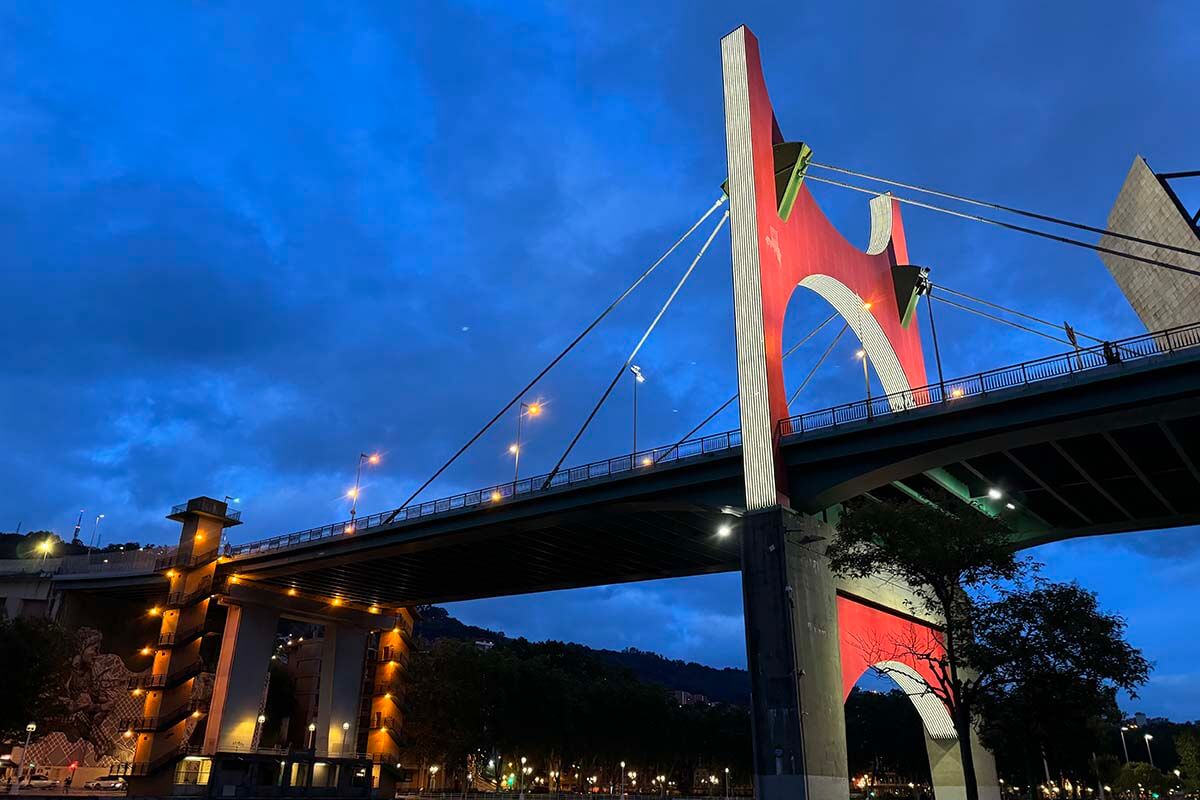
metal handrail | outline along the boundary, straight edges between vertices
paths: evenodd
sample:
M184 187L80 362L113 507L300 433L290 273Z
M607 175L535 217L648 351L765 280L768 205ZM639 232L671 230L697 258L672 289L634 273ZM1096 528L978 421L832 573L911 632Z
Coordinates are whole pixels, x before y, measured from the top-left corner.
M556 473L535 476L358 518L228 548L223 554L234 557L253 555L335 537L358 534L384 524L409 521L448 512L500 504L508 500L522 498L565 486L578 484L622 474L649 470L662 465L727 451L741 446L741 431L735 430L696 438L682 443L645 450L562 470ZM542 488L548 478L550 482L549 490Z
M793 436L938 405L951 405L962 400L1125 363L1160 356L1200 345L1200 322L1095 345L924 386L796 415L780 421L779 436Z
M780 422L779 435L796 435L940 404L950 404L963 398L1014 388L1121 363L1157 356L1200 345L1200 322L1092 346L900 392L831 407L790 417ZM623 455L567 469L475 490L316 528L307 529L227 548L224 555L235 557L251 556L331 538L360 534L383 525L498 504L566 486L590 482L621 474L649 471L659 466L731 450L741 446L741 430L735 429L666 446Z

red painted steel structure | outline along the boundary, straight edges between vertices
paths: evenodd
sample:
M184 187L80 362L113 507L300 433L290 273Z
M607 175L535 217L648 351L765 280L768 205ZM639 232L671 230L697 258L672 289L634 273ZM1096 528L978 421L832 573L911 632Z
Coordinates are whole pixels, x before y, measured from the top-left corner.
M848 242L824 215L806 186L801 186L788 220L781 219L777 206L773 147L785 141L773 110L762 71L757 41L747 30L747 65L759 250L762 264L761 293L763 334L765 338L772 426L788 417L782 362L782 332L787 304L801 280L811 275L826 275L834 278L871 306L862 310L877 322L895 352L910 388L924 386L927 382L920 339L915 320L907 327L902 326L893 285L892 266L909 264L899 202L890 199L891 237L883 251L871 256ZM856 320L848 317L853 331Z

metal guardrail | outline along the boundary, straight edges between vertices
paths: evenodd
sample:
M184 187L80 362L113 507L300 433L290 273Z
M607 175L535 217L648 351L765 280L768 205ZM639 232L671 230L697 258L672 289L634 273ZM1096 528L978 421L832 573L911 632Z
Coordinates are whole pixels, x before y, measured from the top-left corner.
M187 502L172 507L172 515L180 514L190 511L205 513L235 521L240 521L241 514L239 510L230 509L227 504L207 498L193 498Z
M380 513L227 548L222 554L233 557L254 555L330 538L356 534L386 524L409 521L440 514L502 503L508 500L539 494L550 489L590 482L602 478L651 469L657 466L729 450L741 445L741 430L733 430L686 441L680 444L654 448L561 470L553 476L543 474ZM549 478L549 489L542 489Z
M962 400L1126 363L1168 354L1200 345L1200 322L1153 333L1145 334L1020 363L912 389L793 416L779 423L779 436L793 436L938 405L951 405Z
M173 553L176 548L155 547L151 549L139 550L98 550L87 554L67 556L62 558L57 569L57 574L79 574L95 572L109 572L118 570L139 571L151 571L158 559L169 553Z
M780 436L798 435L940 404L951 404L960 399L1025 386L1034 383L1175 352L1200 345L1200 323L1132 337L1025 362L892 394L809 412L780 421ZM544 491L653 468L657 466L730 450L741 446L740 428L663 447L645 450L559 471L552 478L545 474L319 527L226 548L224 556L251 556L332 538L359 534L384 525L491 505L538 494Z

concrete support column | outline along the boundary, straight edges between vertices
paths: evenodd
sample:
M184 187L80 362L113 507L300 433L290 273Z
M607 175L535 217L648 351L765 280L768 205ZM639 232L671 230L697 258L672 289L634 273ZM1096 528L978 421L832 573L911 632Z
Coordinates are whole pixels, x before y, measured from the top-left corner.
M964 774L958 739L933 739L926 731L925 738L935 800L962 800L966 797ZM994 756L982 746L976 733L972 733L972 751L980 800L1001 800Z
M356 749L360 703L367 635L367 629L341 623L326 623L320 678L316 750L336 756L353 754ZM342 727L349 722L349 729Z
M204 743L204 752L211 755L223 749L249 748L252 742L280 615L278 610L256 605L230 605L228 612L215 679Z
M779 506L746 515L742 529L742 574L748 662L751 677L753 752L757 800L844 800L848 791L848 771L835 586L822 545L831 533L828 526Z

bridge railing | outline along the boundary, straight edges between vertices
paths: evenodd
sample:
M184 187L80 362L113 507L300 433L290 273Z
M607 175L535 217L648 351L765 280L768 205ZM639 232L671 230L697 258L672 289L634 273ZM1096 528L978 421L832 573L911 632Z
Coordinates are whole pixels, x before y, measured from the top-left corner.
M561 470L553 476L543 474L370 515L228 548L224 554L235 557L258 554L330 538L356 534L387 524L417 519L449 512L501 503L505 501L540 493L546 488L553 489L652 468L657 465L695 458L741 446L740 429L691 439L678 444L644 450Z
M798 435L935 405L952 404L965 398L983 396L987 394L1166 354L1200 345L1200 322L1188 325L1109 342L948 380L926 386L803 413L780 421L780 436Z

